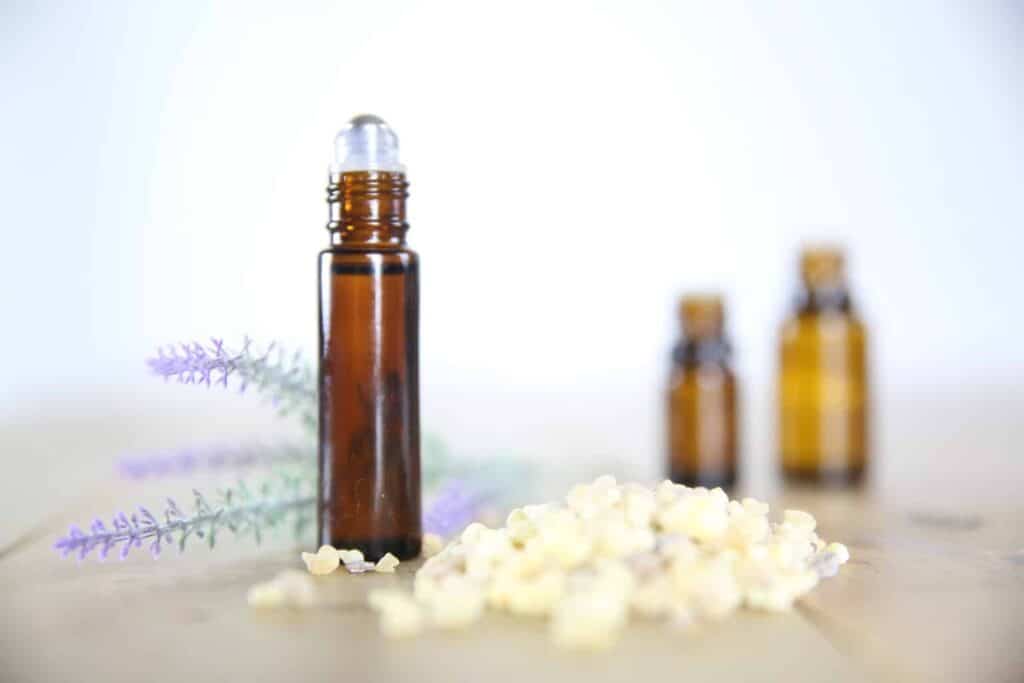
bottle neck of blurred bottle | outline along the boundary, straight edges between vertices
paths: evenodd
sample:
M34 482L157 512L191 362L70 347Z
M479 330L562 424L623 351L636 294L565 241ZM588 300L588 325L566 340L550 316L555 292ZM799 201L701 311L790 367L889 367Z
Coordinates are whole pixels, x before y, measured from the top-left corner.
M797 296L797 311L802 314L824 313L847 313L851 311L851 302L845 276L845 259L842 251L835 248L806 248L801 256L801 286Z
M731 354L731 349L724 333L724 308L721 298L716 295L692 295L683 298L680 306L681 340L673 352L674 361L680 366L689 367L707 364L727 365Z
M818 287L803 287L797 296L796 303L797 312L801 314L832 313L850 314L853 308L849 292L844 285L842 286L824 288Z

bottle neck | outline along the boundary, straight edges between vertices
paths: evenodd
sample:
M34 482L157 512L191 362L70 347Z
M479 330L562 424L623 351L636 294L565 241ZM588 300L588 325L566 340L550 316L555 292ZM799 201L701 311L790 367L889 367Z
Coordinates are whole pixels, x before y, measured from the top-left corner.
M802 314L825 313L848 313L851 309L851 303L845 275L845 260L842 250L832 247L812 247L804 250L801 257L801 288L797 298L797 309Z
M712 364L724 367L728 365L731 355L731 347L727 339L722 335L717 335L697 338L684 336L673 351L673 359L678 366L689 367Z
M406 221L406 203L408 183L403 173L379 171L331 173L327 190L329 217L327 228L331 235L331 246L374 249L396 249L405 246L405 235L409 227Z
M797 295L796 307L799 313L850 313L852 309L851 299L846 284L841 282L826 286L809 286L806 282Z

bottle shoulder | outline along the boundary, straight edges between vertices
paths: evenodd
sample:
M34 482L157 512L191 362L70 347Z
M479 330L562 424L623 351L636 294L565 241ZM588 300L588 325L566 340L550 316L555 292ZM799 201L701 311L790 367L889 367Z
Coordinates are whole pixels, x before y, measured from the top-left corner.
M365 249L334 246L323 250L319 254L319 260L323 262L344 263L353 263L379 261L385 263L417 264L419 260L417 252L407 248L383 249Z
M733 392L736 384L735 374L729 366L721 363L697 363L684 365L673 364L669 377L667 387L670 394L675 394L680 391L691 391L698 387L716 386L721 387L732 387Z
M791 314L782 324L783 331L790 330L794 331L802 329L814 328L826 326L831 327L845 327L850 329L865 330L865 324L856 312L852 310L798 310Z
M409 278L417 278L419 270L418 255L411 250L395 249L376 251L332 248L321 251L319 255L318 268L322 282L328 278L336 276L375 275L399 275Z
M785 320L781 327L780 340L783 351L807 348L817 348L823 345L840 344L846 346L864 346L867 342L868 332L865 324L851 312L842 312L827 311L823 312L803 312L796 314Z

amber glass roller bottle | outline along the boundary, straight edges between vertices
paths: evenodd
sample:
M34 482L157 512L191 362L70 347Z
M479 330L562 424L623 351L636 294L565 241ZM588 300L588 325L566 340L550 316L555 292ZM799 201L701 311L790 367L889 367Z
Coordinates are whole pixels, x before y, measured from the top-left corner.
M420 448L418 386L418 256L405 246L407 181L398 156L398 138L382 119L366 115L354 118L337 136L335 161L328 186L330 246L319 257L319 391L320 403L318 521L319 542L341 548L359 548L370 561L390 552L402 559L418 556L421 545Z
M801 285L794 312L782 327L778 386L779 394L779 430L782 472L788 480L833 484L852 484L862 479L868 462L867 427L867 368L865 327L855 314L846 281L843 252L834 248L806 248L801 255Z
M671 480L690 486L729 487L735 484L737 473L736 381L730 366L730 347L724 333L724 315L722 299L716 295L684 296L680 308L683 337L674 350L668 397L668 469Z

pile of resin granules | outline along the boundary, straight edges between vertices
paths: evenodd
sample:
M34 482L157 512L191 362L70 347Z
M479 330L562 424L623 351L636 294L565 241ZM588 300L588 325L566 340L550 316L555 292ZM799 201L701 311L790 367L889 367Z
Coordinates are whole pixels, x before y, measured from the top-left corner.
M413 594L398 590L372 590L368 602L380 615L383 634L394 637L411 636L427 628L466 628L481 618L487 607L525 616L548 618L551 636L558 645L573 648L597 648L611 644L633 616L687 626L706 619L721 619L740 607L777 611L789 609L796 599L813 589L821 578L831 576L850 558L846 547L838 543L827 544L815 534L816 519L804 512L786 509L780 522L769 522L768 505L750 498L732 502L721 489L690 488L665 481L653 489L637 484L618 485L611 476L573 487L563 504L532 505L511 511L503 528L492 529L475 522L416 572Z

